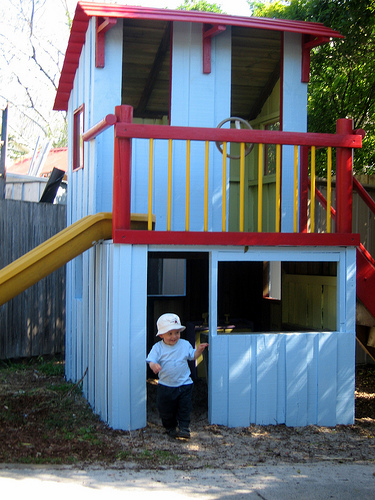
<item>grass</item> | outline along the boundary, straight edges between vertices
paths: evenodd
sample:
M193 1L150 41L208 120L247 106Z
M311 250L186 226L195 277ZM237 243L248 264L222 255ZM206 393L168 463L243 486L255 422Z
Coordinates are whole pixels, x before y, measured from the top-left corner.
M178 463L179 457L166 450L155 449L149 450L144 440L134 443L129 432L112 430L95 415L82 394L81 387L66 381L64 377L64 361L40 358L18 362L0 360L0 463L40 464L113 463L120 461L130 461L145 465L168 464Z

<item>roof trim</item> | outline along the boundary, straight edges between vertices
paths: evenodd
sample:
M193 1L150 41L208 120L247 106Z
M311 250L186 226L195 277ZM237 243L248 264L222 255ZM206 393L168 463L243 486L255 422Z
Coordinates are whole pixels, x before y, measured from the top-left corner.
M313 37L344 38L340 33L319 23L278 19L233 16L208 12L173 10L123 5L86 2L78 2L72 26L53 110L67 110L70 95L73 85L75 74L78 67L81 51L84 43L90 17L110 17L128 19L136 19L201 23L214 25L218 24L243 27L305 34Z

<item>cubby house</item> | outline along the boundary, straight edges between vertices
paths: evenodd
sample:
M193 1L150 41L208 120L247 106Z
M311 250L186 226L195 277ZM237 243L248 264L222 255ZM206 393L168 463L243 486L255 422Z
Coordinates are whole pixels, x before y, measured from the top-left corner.
M339 119L337 134L307 134L307 93L311 48L343 38L337 31L315 23L82 2L78 1L54 108L68 112L69 162L68 225L94 213L112 219L112 239L102 240L67 264L66 375L72 381L83 379L83 392L94 410L113 428L131 430L147 426L146 354L155 341L156 321L162 312L176 312L187 327L186 336L193 344L209 337L208 360L192 368L194 376L207 376L209 423L234 427L255 424L285 424L291 426L353 424L354 418L356 255L360 237L351 231L352 148L361 147L363 134L353 131L351 120ZM314 227L315 187L315 149L326 149L329 172L336 158L336 208L328 211L325 233ZM331 207L331 186L328 178L327 203Z

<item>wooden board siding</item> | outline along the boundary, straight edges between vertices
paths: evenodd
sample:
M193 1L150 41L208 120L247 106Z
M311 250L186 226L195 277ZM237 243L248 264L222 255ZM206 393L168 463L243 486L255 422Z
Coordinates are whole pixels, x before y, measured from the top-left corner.
M54 354L60 354L64 352L65 333L65 265L0 307L0 359L25 357ZM4 267L45 241L66 227L66 206L11 200L1 200L0 205L0 257L1 267Z
M104 242L85 253L86 261L83 265L87 269L93 269L87 291L83 293L82 299L76 298L73 302L70 334L67 342L66 371L67 379L78 381L83 376L83 392L94 412L115 429L132 430L146 426L146 337L147 277L147 248L142 246L114 245L109 242ZM74 264L77 270L77 259Z
M303 333L283 334L218 335L210 338L210 371L209 420L211 424L225 425L231 427L247 426L251 424L266 425L284 424L291 426L319 425L324 426L346 425L354 423L354 333ZM341 376L344 369L345 379Z
M121 54L122 40L122 20L118 20L117 24L106 34L106 69L95 68L95 18L90 20L85 43L81 52L79 66L75 75L73 88L70 96L68 108L68 171L69 181L67 219L69 225L89 214L104 211L112 212L113 156L113 128L108 129L95 139L84 144L84 168L72 172L73 111L84 103L84 131L88 129L102 119L106 114L114 112L115 106L121 103L122 58ZM94 347L89 332L93 333L93 309L95 302L94 285L95 253L93 249L67 264L66 339L66 373L68 380L77 381L83 376L94 351ZM89 369L83 381L83 388L90 401L95 399L93 373Z
M301 64L302 60L301 53L302 49L301 40L302 35L291 33L284 33L284 54L283 67L282 90L282 130L286 131L301 132L307 132L307 84L301 81ZM283 146L282 151L281 212L281 232L293 232L293 195L294 195L292 178L293 180L294 152L293 146Z
M253 423L261 425L284 424L291 426L352 424L354 420L355 335L355 248L333 251L318 252L306 249L278 249L250 248L242 256L237 252L226 250L213 251L210 257L210 317L214 318L210 325L209 374L209 423L233 427L249 425ZM262 260L338 262L337 291L337 330L330 332L258 333L231 335L217 334L216 315L218 267L218 262L241 260L258 261L261 255Z
M171 125L178 126L205 127L215 127L224 119L230 116L231 60L231 30L228 26L226 31L211 39L211 73L203 75L202 68L203 61L202 46L202 26L198 24L174 23L173 36L172 67L171 120ZM204 143L198 144L192 144L191 157L191 199L190 230L203 230L204 176ZM222 156L212 143L209 149L210 168L209 185L209 207L208 222L209 230L221 231ZM181 173L181 177L176 179L173 186L173 196L180 201L181 212L174 214L174 221L175 227L184 230L185 204L185 168L181 168L186 162L186 145L181 143L176 145L175 160Z
M110 323L108 372L108 422L114 429L132 430L146 426L146 342L147 278L147 246L111 245L111 261L110 266L111 272L109 278L111 292L109 306L111 312Z

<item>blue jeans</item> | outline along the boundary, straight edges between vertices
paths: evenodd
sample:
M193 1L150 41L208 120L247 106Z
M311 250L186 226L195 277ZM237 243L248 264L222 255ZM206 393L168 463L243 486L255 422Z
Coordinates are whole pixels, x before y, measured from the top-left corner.
M185 385L178 387L168 387L158 383L157 396L157 406L162 423L167 430L174 429L178 426L180 430L185 429L189 429L190 421L190 416L192 409L192 398L193 384Z

